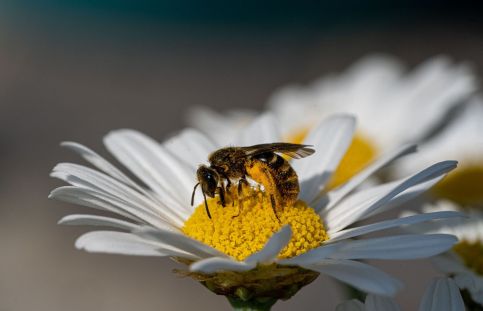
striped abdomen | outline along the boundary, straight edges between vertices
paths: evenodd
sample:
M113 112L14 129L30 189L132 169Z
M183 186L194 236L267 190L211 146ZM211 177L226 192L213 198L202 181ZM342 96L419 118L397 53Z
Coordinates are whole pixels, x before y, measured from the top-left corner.
M255 156L249 162L247 166L247 172L250 177L257 182L261 183L265 188L267 192L273 195L278 206L292 205L296 201L300 191L297 174L288 162L282 157L274 153L269 152Z

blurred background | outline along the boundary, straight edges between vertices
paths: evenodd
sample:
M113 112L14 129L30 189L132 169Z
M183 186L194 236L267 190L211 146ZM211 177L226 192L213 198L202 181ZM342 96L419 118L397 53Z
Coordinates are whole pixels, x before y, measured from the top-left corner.
M457 61L470 61L481 75L483 63L483 6L467 1L455 3L448 1L326 1L193 1L103 0L37 1L0 1L0 310L113 310L228 310L229 306L223 297L216 297L192 280L177 277L170 271L177 266L169 260L89 254L74 249L74 239L89 228L58 227L57 220L68 213L83 212L83 208L47 200L48 192L61 183L48 177L50 169L59 161L81 161L58 146L63 139L81 142L107 156L101 142L103 136L111 129L128 127L138 129L160 140L186 125L185 116L190 105L205 105L221 110L236 107L261 109L269 96L275 89L288 83L306 83L325 73L343 70L354 61L373 52L393 54L412 67L433 55L447 54ZM397 296L406 311L415 309L430 278L435 273L428 261L378 263L383 268L406 282L408 287ZM273 310L333 310L340 298L336 284L322 276L287 302L278 303Z

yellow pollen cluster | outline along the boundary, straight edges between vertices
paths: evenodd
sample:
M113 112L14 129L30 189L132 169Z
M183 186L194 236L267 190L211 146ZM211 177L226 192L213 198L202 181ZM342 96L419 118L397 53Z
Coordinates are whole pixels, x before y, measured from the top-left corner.
M200 204L189 219L185 223L182 229L185 234L241 261L256 252L261 250L271 236L285 225L290 224L292 231L292 237L289 243L279 254L279 258L287 258L299 255L309 250L320 246L328 237L319 215L302 201L298 201L292 206L287 206L278 211L276 216L273 210L269 196L263 191L249 187L245 187L243 195L240 200L227 198L226 206L222 207L218 197L207 199L212 219L208 218L205 208L204 203Z
M479 241L473 242L465 241L461 241L452 248L463 260L465 265L479 275L483 276L483 243Z
M483 166L468 166L459 168L452 172L442 181L433 188L433 192L436 196L445 198L464 206L473 205L483 205L483 192L480 187L483 183Z
M327 188L332 189L342 184L347 181L369 164L377 155L377 150L373 143L365 136L357 132L352 141L352 142L331 179ZM304 129L295 132L287 137L287 141L294 143L302 143L308 133L308 129Z

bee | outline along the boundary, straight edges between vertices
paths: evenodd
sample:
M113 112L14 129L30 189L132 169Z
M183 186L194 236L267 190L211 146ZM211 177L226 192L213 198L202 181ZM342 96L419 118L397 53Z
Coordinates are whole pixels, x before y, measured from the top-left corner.
M263 186L265 190L270 196L271 204L276 216L277 208L295 203L300 191L297 174L286 159L279 154L285 155L292 158L299 159L313 154L315 150L306 145L287 143L269 143L243 147L228 147L217 150L210 154L208 158L210 166L202 165L197 169L197 178L198 182L194 187L191 200L193 206L195 191L200 184L207 214L211 220L211 216L205 196L214 197L218 193L222 207L226 203L225 199L226 189L230 189L233 180L238 183L238 198L241 194L243 185L249 185L247 177Z

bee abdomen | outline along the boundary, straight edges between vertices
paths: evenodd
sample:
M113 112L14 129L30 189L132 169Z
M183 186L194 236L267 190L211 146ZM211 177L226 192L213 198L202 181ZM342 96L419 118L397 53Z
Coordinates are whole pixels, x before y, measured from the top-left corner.
M271 175L272 176L274 185L284 205L289 205L294 203L297 199L298 195L300 191L297 175L295 171L291 166L289 162L282 157L274 153L265 153L257 156L255 159L265 164Z

